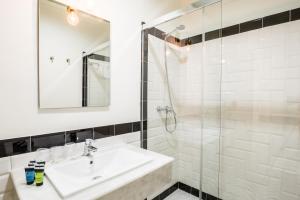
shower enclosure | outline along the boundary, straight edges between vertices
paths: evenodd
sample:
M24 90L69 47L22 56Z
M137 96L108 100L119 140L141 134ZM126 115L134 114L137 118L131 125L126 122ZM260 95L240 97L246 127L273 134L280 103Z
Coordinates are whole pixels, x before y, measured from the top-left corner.
M300 200L300 4L300 0L223 0L221 1L198 1L181 10L173 12L143 25L142 36L142 93L141 97L142 147L157 152L174 157L172 182L153 195L150 199L167 190L171 193L174 185L187 192L202 199L247 200Z

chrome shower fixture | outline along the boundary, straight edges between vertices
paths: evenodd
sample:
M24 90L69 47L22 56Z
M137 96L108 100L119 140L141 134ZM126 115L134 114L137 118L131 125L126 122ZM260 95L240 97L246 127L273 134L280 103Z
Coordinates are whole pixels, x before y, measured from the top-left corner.
M160 112L164 111L165 113L165 128L167 132L172 133L176 130L177 125L177 121L176 114L173 104L171 93L170 83L169 79L168 64L167 59L168 49L167 40L170 35L174 32L179 31L181 31L185 29L185 25L180 25L168 33L166 35L164 39L164 62L167 87L169 103L169 107L168 105L161 107L157 107L157 111ZM170 129L168 125L168 122L170 118L174 120L174 123L175 125L173 129Z
M170 106L158 106L156 109L158 113L164 112L165 114L165 130L170 133L172 133L176 130L177 124L176 112L174 110L172 105ZM172 129L170 129L168 125L169 125L168 122L169 121L168 118L170 118L170 117L174 119L174 128Z

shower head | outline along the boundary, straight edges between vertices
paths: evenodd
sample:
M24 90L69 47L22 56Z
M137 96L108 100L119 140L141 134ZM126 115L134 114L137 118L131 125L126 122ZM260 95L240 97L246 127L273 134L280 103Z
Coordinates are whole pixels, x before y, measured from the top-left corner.
M180 25L178 26L174 29L166 34L165 39L174 32L179 31L181 31L185 29L185 25Z

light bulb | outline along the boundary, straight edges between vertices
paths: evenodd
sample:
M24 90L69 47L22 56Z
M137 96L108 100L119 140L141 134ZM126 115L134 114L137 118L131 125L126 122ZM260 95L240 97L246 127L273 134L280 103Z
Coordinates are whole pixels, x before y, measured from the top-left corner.
M67 21L70 25L75 26L79 23L79 18L76 12L75 11L75 10L68 6L67 9Z

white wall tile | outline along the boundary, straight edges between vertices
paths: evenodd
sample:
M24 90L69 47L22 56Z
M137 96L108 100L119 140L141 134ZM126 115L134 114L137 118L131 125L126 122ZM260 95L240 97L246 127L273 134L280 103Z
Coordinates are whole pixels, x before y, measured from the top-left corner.
M3 157L5 158L0 158L0 175L7 173L9 173L11 169L11 164L10 157Z

